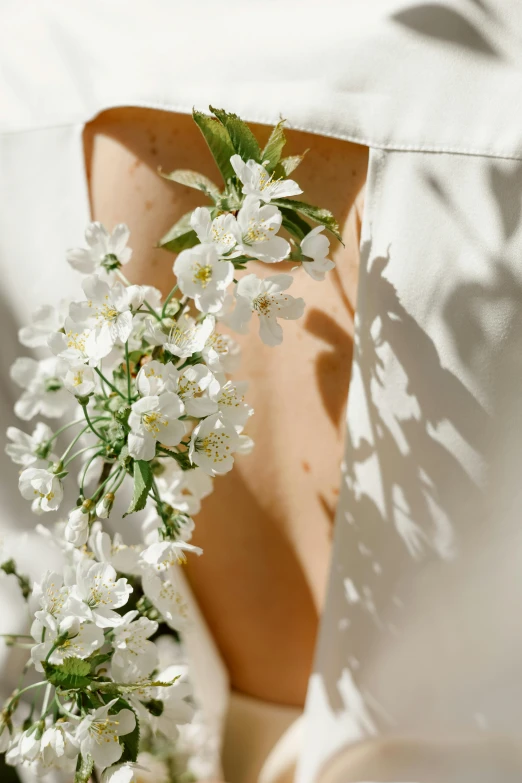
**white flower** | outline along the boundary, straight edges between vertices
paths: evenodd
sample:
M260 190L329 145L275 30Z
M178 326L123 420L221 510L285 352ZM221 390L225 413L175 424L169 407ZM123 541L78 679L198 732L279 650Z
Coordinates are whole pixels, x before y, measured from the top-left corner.
M74 601L71 606L70 593L70 587L64 585L64 579L62 575L52 571L47 571L44 576L41 583L34 583L30 602L30 607L32 611L38 619L44 619L47 615L51 615L56 619L63 619L70 614L75 615L75 608Z
M155 572L160 573L164 572L172 566L178 564L185 564L187 560L185 552L189 552L194 554L201 555L203 551L201 548L182 541L166 541L154 543L144 550L141 555L142 562L148 566L152 567Z
M116 627L121 621L121 616L114 611L126 604L132 589L126 578L115 579L117 575L114 568L108 563L94 563L88 560L82 560L77 566L77 584L73 586L72 591L73 596L83 602L86 609L86 616L101 628Z
M163 711L160 717L153 719L153 726L155 730L160 730L167 737L177 736L177 727L190 722L194 714L194 706L185 699L193 699L193 690L188 678L188 667L183 664L172 664L160 672L157 679L162 682L173 682L167 687L158 687L154 689L154 697L163 702Z
M169 446L176 446L181 440L185 433L185 425L178 419L183 413L183 405L178 396L171 392L164 392L163 394L144 397L133 404L129 418L129 425L131 429L128 440L129 454L134 458L140 460L151 460L155 457L156 442Z
M214 332L207 339L201 352L202 357L209 368L215 373L231 373L235 371L239 365L241 357L241 350L237 342L230 335Z
M89 546L98 561L110 563L118 572L126 574L140 574L139 560L142 547L138 545L128 545L124 544L121 534L115 532L112 542L110 536L100 528L92 531L89 541Z
M162 498L173 507L185 514L197 514L201 507L201 500L213 492L213 479L199 468L194 468L188 471L183 470L172 460L166 472L157 479Z
M70 768L72 760L75 760L79 752L79 746L74 736L74 727L72 723L68 722L58 722L45 730L41 739L40 746L41 759L44 767L49 769L53 767L66 770Z
M38 422L31 436L15 427L9 427L7 431L7 437L13 442L6 446L5 451L14 463L28 467L38 462L42 457L42 451L47 452L46 446L53 434L49 426L44 423ZM50 461L55 461L57 456L47 453L46 458Z
M249 404L244 401L244 394L248 384L245 382L238 382L235 384L231 381L227 381L221 388L217 398L218 410L226 420L230 422L236 429L239 432L243 429L248 419L254 412L253 408Z
M74 402L64 387L62 378L66 370L66 365L58 359L51 357L40 361L27 357L23 357L15 360L10 372L12 378L24 391L20 398L15 404L14 409L17 416L26 421L38 414L51 418L61 417L71 407Z
M281 261L287 257L290 251L290 245L284 238L276 236L281 226L283 216L276 206L270 205L261 205L259 199L255 196L251 195L246 197L243 205L237 216L237 221L241 234L242 249L245 255L249 255L264 262L272 263Z
M230 261L220 260L215 245L201 244L192 248L184 250L179 254L174 263L173 269L178 281L179 287L183 294L193 299L197 308L201 311L207 313L213 313L222 307L228 285L232 282L234 275L234 267Z
M127 763L119 764L106 768L102 774L101 783L144 783L149 780L148 775L143 776L143 773L149 772L139 764L128 762ZM150 783L169 783L169 775L163 780L155 778L150 778ZM162 762L155 762L163 767Z
M174 574L170 572L171 579L163 579L148 569L143 573L142 580L142 587L146 596L156 608L169 626L175 630L181 630L186 627L189 621L189 608L180 590L175 581Z
M100 357L93 330L89 328L84 324L79 324L71 318L67 317L64 324L64 331L55 332L50 335L48 341L48 347L54 355L64 360L68 365L95 364L99 363Z
M31 508L34 513L39 514L58 509L63 497L63 488L60 480L54 473L42 468L29 467L22 471L19 480L19 488L23 497L28 500L32 500Z
M94 342L89 352L100 358L108 355L116 343L125 343L131 334L133 322L132 309L137 309L144 300L144 290L139 286L124 286L118 282L111 287L94 274L86 278L82 285L87 301L79 302L73 302L70 307L70 315L73 321L79 324L85 324L93 330L89 335L89 340Z
M48 615L45 620L35 619L31 627L31 634L37 643L31 650L31 658L37 671L43 671L43 662L47 661L56 665L62 664L69 657L85 659L103 646L105 640L102 629L90 622L80 623L78 618L69 617L59 622L53 620L52 616ZM61 643L56 647L57 639L61 639Z
M32 727L16 735L12 740L6 755L6 761L8 765L15 766L24 765L28 762L35 762L40 754L40 737L34 726Z
M163 341L166 349L172 354L181 358L187 358L198 352L202 351L207 341L211 336L215 326L215 320L212 316L208 316L199 324L193 319L188 316L183 315L178 320L171 330L167 338Z
M128 262L132 254L132 250L126 246L130 235L128 227L124 224L116 225L111 235L100 222L91 222L86 229L85 236L88 248L79 248L67 250L67 260L73 268L83 273L88 274L95 272L101 267L110 270Z
M83 365L78 365L68 370L64 379L64 385L66 389L77 397L86 397L93 393L96 387L96 377L92 369Z
M134 730L136 723L135 714L130 710L124 709L113 715L108 712L118 700L114 699L107 704L93 711L84 718L79 725L76 734L76 738L79 743L82 756L92 755L96 765L104 768L118 761L123 752L123 748L119 741L119 737L130 733Z
M19 340L22 345L33 348L46 346L49 337L52 333L60 330L63 326L68 307L68 303L63 299L57 307L49 305L44 305L38 308L32 315L32 323L28 326L21 328L18 333Z
M165 391L175 392L177 381L179 374L175 367L171 364L163 364L157 360L153 360L141 367L136 379L137 388L141 395L145 396L158 395Z
M233 454L238 444L238 436L233 425L228 422L218 413L210 416L199 423L192 433L189 450L189 455L192 462L200 467L211 476L223 474L231 470L233 466Z
M259 333L264 343L271 346L279 345L282 341L283 335L282 329L277 319L293 320L301 317L305 304L303 298L295 298L285 293L293 281L292 276L284 274L275 275L262 280L253 273L242 278L236 286L236 307L232 316L234 327L239 333L246 333L252 313L256 313L259 318L260 328Z
M127 613L123 616L121 624L114 631L114 638L113 645L115 649L112 659L111 666L119 669L132 670L134 679L138 681L141 677L148 677L158 664L158 654L157 649L153 642L149 641L149 637L156 632L159 624L143 616L139 617L139 612L134 610Z
M213 220L211 219L210 210L205 207L198 207L193 212L190 219L191 227L193 228L202 244L213 244L220 256L226 255L230 258L230 253L234 248L238 240L239 234L236 220L232 214L228 213L220 215Z
M330 245L329 239L322 233L324 226L317 226L308 233L301 242L301 251L303 255L303 268L315 281L324 281L326 272L335 267L335 263L327 257Z
M230 161L238 178L243 185L243 193L246 195L254 195L259 199L266 202L270 202L271 200L300 194L302 190L294 180L274 180L273 175L269 175L265 168L254 160L250 160L245 163L238 154L231 156Z
M77 547L83 546L87 541L89 533L89 509L83 505L72 510L68 516L68 521L64 533L65 539L70 543Z
M203 364L198 364L184 369L178 377L177 386L177 392L184 404L186 414L200 418L208 415L217 411L217 405L215 399L218 394L220 389L220 385L210 370Z

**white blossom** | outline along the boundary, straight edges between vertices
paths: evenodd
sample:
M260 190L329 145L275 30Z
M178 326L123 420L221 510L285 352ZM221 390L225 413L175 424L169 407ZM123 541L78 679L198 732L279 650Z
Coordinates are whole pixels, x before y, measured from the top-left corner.
M308 233L301 242L301 250L303 257L303 268L315 281L324 281L326 272L335 267L335 263L331 260L327 258L330 245L329 239L323 234L324 226L317 226Z
M47 728L44 732L40 742L40 749L41 761L43 768L48 770L55 768L70 771L79 752L79 746L74 735L75 727L71 722L61 721Z
M303 298L295 298L286 293L293 280L292 275L280 274L262 279L253 274L241 278L236 287L236 307L232 316L235 329L241 333L247 333L249 321L254 312L259 318L259 333L264 343L271 346L279 345L282 341L283 335L282 329L277 319L294 320L302 316L305 304Z
M76 576L76 583L72 589L72 595L83 603L86 616L101 628L116 627L121 621L121 616L114 610L126 605L132 589L126 578L117 579L116 570L108 563L94 563L86 559L78 564Z
M173 507L185 514L197 514L201 508L201 500L213 492L213 479L200 468L194 468L188 471L182 470L173 460L163 475L157 479L158 486L162 498Z
M64 380L64 385L66 389L77 397L86 397L93 393L96 387L96 377L92 368L82 365L78 365L69 369L66 374Z
M182 359L188 358L197 352L202 352L215 327L215 319L211 316L207 316L200 324L188 316L182 315L171 329L169 335L164 341L165 348L174 355Z
M186 627L190 621L189 608L185 599L176 582L172 569L169 573L169 578L163 578L147 568L144 572L142 578L142 587L145 594L171 628L179 631Z
M34 513L39 514L51 511L57 511L63 498L63 489L61 481L58 476L46 469L33 467L29 467L22 471L19 480L19 488L22 495L25 499L32 501L31 508Z
M140 764L136 764L131 762L117 764L106 768L102 774L101 783L145 783L149 781L147 774L148 770L143 768ZM169 783L169 777L167 772L167 777L163 779L155 777L150 779L150 783ZM160 765L161 769L166 768L162 762L155 762Z
M210 475L219 475L230 471L233 466L233 454L238 444L238 436L233 425L224 419L218 412L199 422L192 434L189 449L189 455L192 462L197 465Z
M196 233L199 239L202 244L213 244L219 256L227 255L227 257L231 257L231 252L237 243L239 233L236 220L232 214L228 213L221 214L212 220L209 209L205 207L198 207L193 212L190 220L191 226Z
M52 333L62 329L68 308L68 303L63 299L57 307L46 305L40 306L32 315L31 324L20 329L18 333L18 338L21 344L27 347L33 348L46 346L48 339Z
M144 550L141 555L142 562L153 569L157 573L161 573L167 570L172 566L185 564L187 560L186 553L201 555L203 551L201 548L183 541L166 541L154 543Z
M85 237L88 247L71 249L67 251L67 260L74 269L86 274L91 274L102 268L110 270L129 261L133 251L126 246L131 232L125 224L117 224L110 235L100 222L92 222L86 227Z
M97 365L102 357L96 341L94 331L85 324L79 324L71 318L67 317L64 324L63 331L55 332L50 335L48 341L48 347L54 355L63 360L70 366L74 366L86 364Z
M37 643L31 648L31 658L37 671L43 671L43 662L47 661L55 665L60 665L69 657L85 659L102 647L105 641L102 629L89 622L79 622L78 618L69 617L59 622L55 621L49 614L44 621L37 619L33 621L30 632Z
M221 373L225 372L230 373L235 371L239 365L241 357L241 350L238 344L230 335L217 332L213 332L207 339L201 352L203 359L209 368L215 373Z
M177 381L177 392L184 405L186 414L198 418L206 416L217 411L216 397L219 393L220 385L211 371L203 363L185 368L180 374Z
M221 387L216 399L219 413L228 421L240 432L244 427L248 419L254 412L253 408L243 399L248 385L246 382L238 382L226 381Z
M39 462L42 458L42 449L46 452L48 461L55 461L57 457L53 454L47 454L46 447L53 434L49 426L44 423L38 422L31 436L15 427L9 427L7 430L7 436L12 443L7 444L5 451L14 463L27 467Z
M89 713L79 724L76 734L76 738L80 746L82 756L92 755L96 765L105 768L118 761L123 753L123 748L119 741L119 737L130 733L134 730L136 723L135 715L130 709L124 709L115 714L108 713L117 700L115 699L107 704Z
M111 664L113 668L131 670L136 681L141 677L148 677L158 664L158 652L153 642L149 641L149 637L157 631L158 623L139 615L138 611L133 610L124 614L121 624L114 629L113 645L115 649Z
M91 350L99 359L108 355L115 344L125 343L131 334L133 321L132 310L139 308L143 301L145 293L140 286L123 286L120 282L115 283L112 287L95 275L85 278L82 285L87 301L73 302L70 308L71 319L78 324L84 324L92 330L89 335L89 340L93 341L94 346Z
M281 227L282 215L278 208L273 205L261 205L258 196L251 195L246 197L237 217L237 222L241 235L242 251L247 255L268 263L273 263L281 261L287 257L290 252L290 245L285 239L276 235Z
M266 202L270 202L271 200L300 194L302 190L294 180L274 179L274 175L269 175L265 168L254 160L250 160L245 163L238 154L231 156L230 161L238 178L243 186L243 193L246 195L253 195L257 198Z
M24 391L14 407L16 415L23 420L29 420L39 414L51 418L59 417L69 410L74 402L64 386L62 378L67 368L64 362L54 357L47 358L39 361L29 357L22 357L15 360L10 372L12 378Z
M144 397L133 404L129 418L129 425L131 429L128 440L129 454L137 460L150 460L154 458L157 442L166 446L176 446L181 440L185 433L185 426L179 419L184 410L182 402L177 395L171 392L164 392L163 394Z
M142 396L158 395L165 391L175 392L176 390L179 373L172 364L163 364L156 360L152 360L141 367L136 379L136 383L138 390Z
M89 509L82 505L69 512L67 524L64 533L65 539L76 547L83 546L87 541L89 533L89 520L90 516Z
M228 285L232 282L234 275L234 267L230 261L220 259L217 251L214 245L206 244L200 244L182 251L175 260L173 269L177 279L179 287L183 294L193 299L197 308L203 313L212 313L219 310L222 306Z
M89 538L89 546L98 561L110 563L117 572L125 574L138 575L140 571L139 561L142 548L140 545L128 545L124 543L121 534L115 532L112 542L110 536L100 528L95 530L96 522Z

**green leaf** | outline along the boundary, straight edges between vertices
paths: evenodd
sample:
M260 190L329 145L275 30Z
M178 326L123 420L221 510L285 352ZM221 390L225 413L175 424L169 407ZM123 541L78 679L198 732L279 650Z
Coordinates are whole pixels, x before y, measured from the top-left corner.
M92 756L88 754L84 756L80 754L78 758L74 780L74 783L88 783L94 768L94 760Z
M284 158L279 162L275 172L275 176L285 178L289 176L300 164L304 158L308 150L306 150L303 154L299 155L289 156Z
M328 210L311 205L307 203L291 199L283 198L270 202L281 208L286 208L300 213L322 225L329 231L342 243L342 239L339 230L338 224L332 213Z
M180 169L167 174L159 170L160 175L164 178L182 185L196 189L201 191L213 199L220 198L220 193L219 188L208 178L202 174L191 170Z
M261 156L261 162L269 173L272 173L280 160L282 150L286 143L286 139L283 128L286 121L282 119L273 129ZM264 164L266 160L268 163Z
M311 227L298 213L284 207L280 210L283 216L282 224L285 229L300 242L310 232Z
M55 686L65 690L88 687L92 680L90 663L82 659L74 657L70 657L65 659L63 663L59 665L53 665L46 662L42 663L47 680Z
M220 109L216 109L211 106L209 108L222 124L228 133L235 151L245 161L252 159L259 162L261 154L258 142L247 124L236 115Z
M153 474L151 466L149 462L142 460L135 460L133 469L134 481L134 489L132 501L124 516L143 509L146 504L148 494L151 489L153 480Z
M193 110L193 118L203 135L221 173L225 182L236 175L230 162L231 157L236 151L233 145L228 132L224 126L217 118L209 116L195 110Z
M184 215L158 242L158 247L174 253L178 253L185 249L191 248L200 242L195 232L191 227L190 222L192 211Z

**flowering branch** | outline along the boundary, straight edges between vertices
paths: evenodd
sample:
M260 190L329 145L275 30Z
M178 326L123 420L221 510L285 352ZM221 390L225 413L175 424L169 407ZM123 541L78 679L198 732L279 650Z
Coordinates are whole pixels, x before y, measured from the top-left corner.
M30 435L11 426L7 453L21 469L18 487L36 515L57 512L63 503L65 483L76 490L76 505L66 512L67 520L56 525L54 540L64 559L61 572L48 572L33 587L9 559L0 568L16 577L31 612L31 637L9 636L9 644L30 638L30 663L43 679L15 691L0 716L0 746L9 764L26 766L41 775L53 769L74 772L76 783L84 783L101 771L103 783L116 779L123 764L129 782L141 747L154 750L162 736L167 742L194 716L195 704L185 664L162 665L156 637L160 626L181 637L189 617L179 586L176 567L202 550L189 543L202 499L212 491L214 478L230 471L237 455L249 453L253 444L244 431L254 410L244 398L244 384L228 378L237 365L239 350L235 340L218 330L220 322L243 334L257 318L261 340L274 347L284 339L281 321L300 318L305 302L288 294L295 274L275 274L263 279L245 271L252 260L272 264L292 259L314 279L322 280L332 264L326 231L340 239L337 223L328 211L295 199L303 191L290 176L302 156L283 157L284 121L275 127L263 151L249 127L235 115L214 108L212 117L194 111L194 117L225 180L222 189L201 174L181 169L161 176L204 193L211 203L184 216L158 244L175 255L173 287L164 300L156 288L131 284L120 270L131 258L128 227L118 224L110 235L100 223L91 223L86 230L87 247L68 250L67 261L83 275L83 297L59 309L43 306L19 335L23 346L48 346L48 358L17 358L10 375L23 390L14 410L21 419L70 417L78 406L82 414L54 431L41 421ZM146 509L142 544L131 545L103 530L110 514L122 518ZM29 716L22 724L15 719L21 695L34 697ZM74 424L81 427L58 457L53 450ZM79 474L70 466L79 460Z

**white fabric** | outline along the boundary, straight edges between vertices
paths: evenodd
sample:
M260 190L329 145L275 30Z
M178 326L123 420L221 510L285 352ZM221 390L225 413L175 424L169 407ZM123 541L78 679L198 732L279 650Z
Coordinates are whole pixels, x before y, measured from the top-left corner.
M1 330L6 362L16 356L16 330L38 304L71 294L77 278L64 264L64 249L80 243L88 209L81 134L84 124L104 108L134 104L184 112L210 103L240 112L246 119L275 123L281 113L294 126L372 146L359 303L356 357L350 396L345 482L338 515L331 582L308 704L308 736L297 781L311 783L329 757L350 742L388 738L448 740L500 733L507 744L522 728L522 635L519 617L522 598L518 496L522 378L520 334L521 266L520 198L522 173L516 159L522 160L522 134L518 110L522 99L521 4L514 0L458 0L420 5L414 0L341 0L318 4L309 0L149 1L146 5L130 0L3 0L0 9L0 263L2 271ZM30 529L34 522L17 493L13 466L2 460L2 530ZM14 423L10 409L17 392L2 379L1 426ZM13 630L10 612L2 612L0 632ZM7 578L0 585L1 606L9 607ZM458 783L471 783L476 764L471 762ZM508 781L500 763L492 779Z

